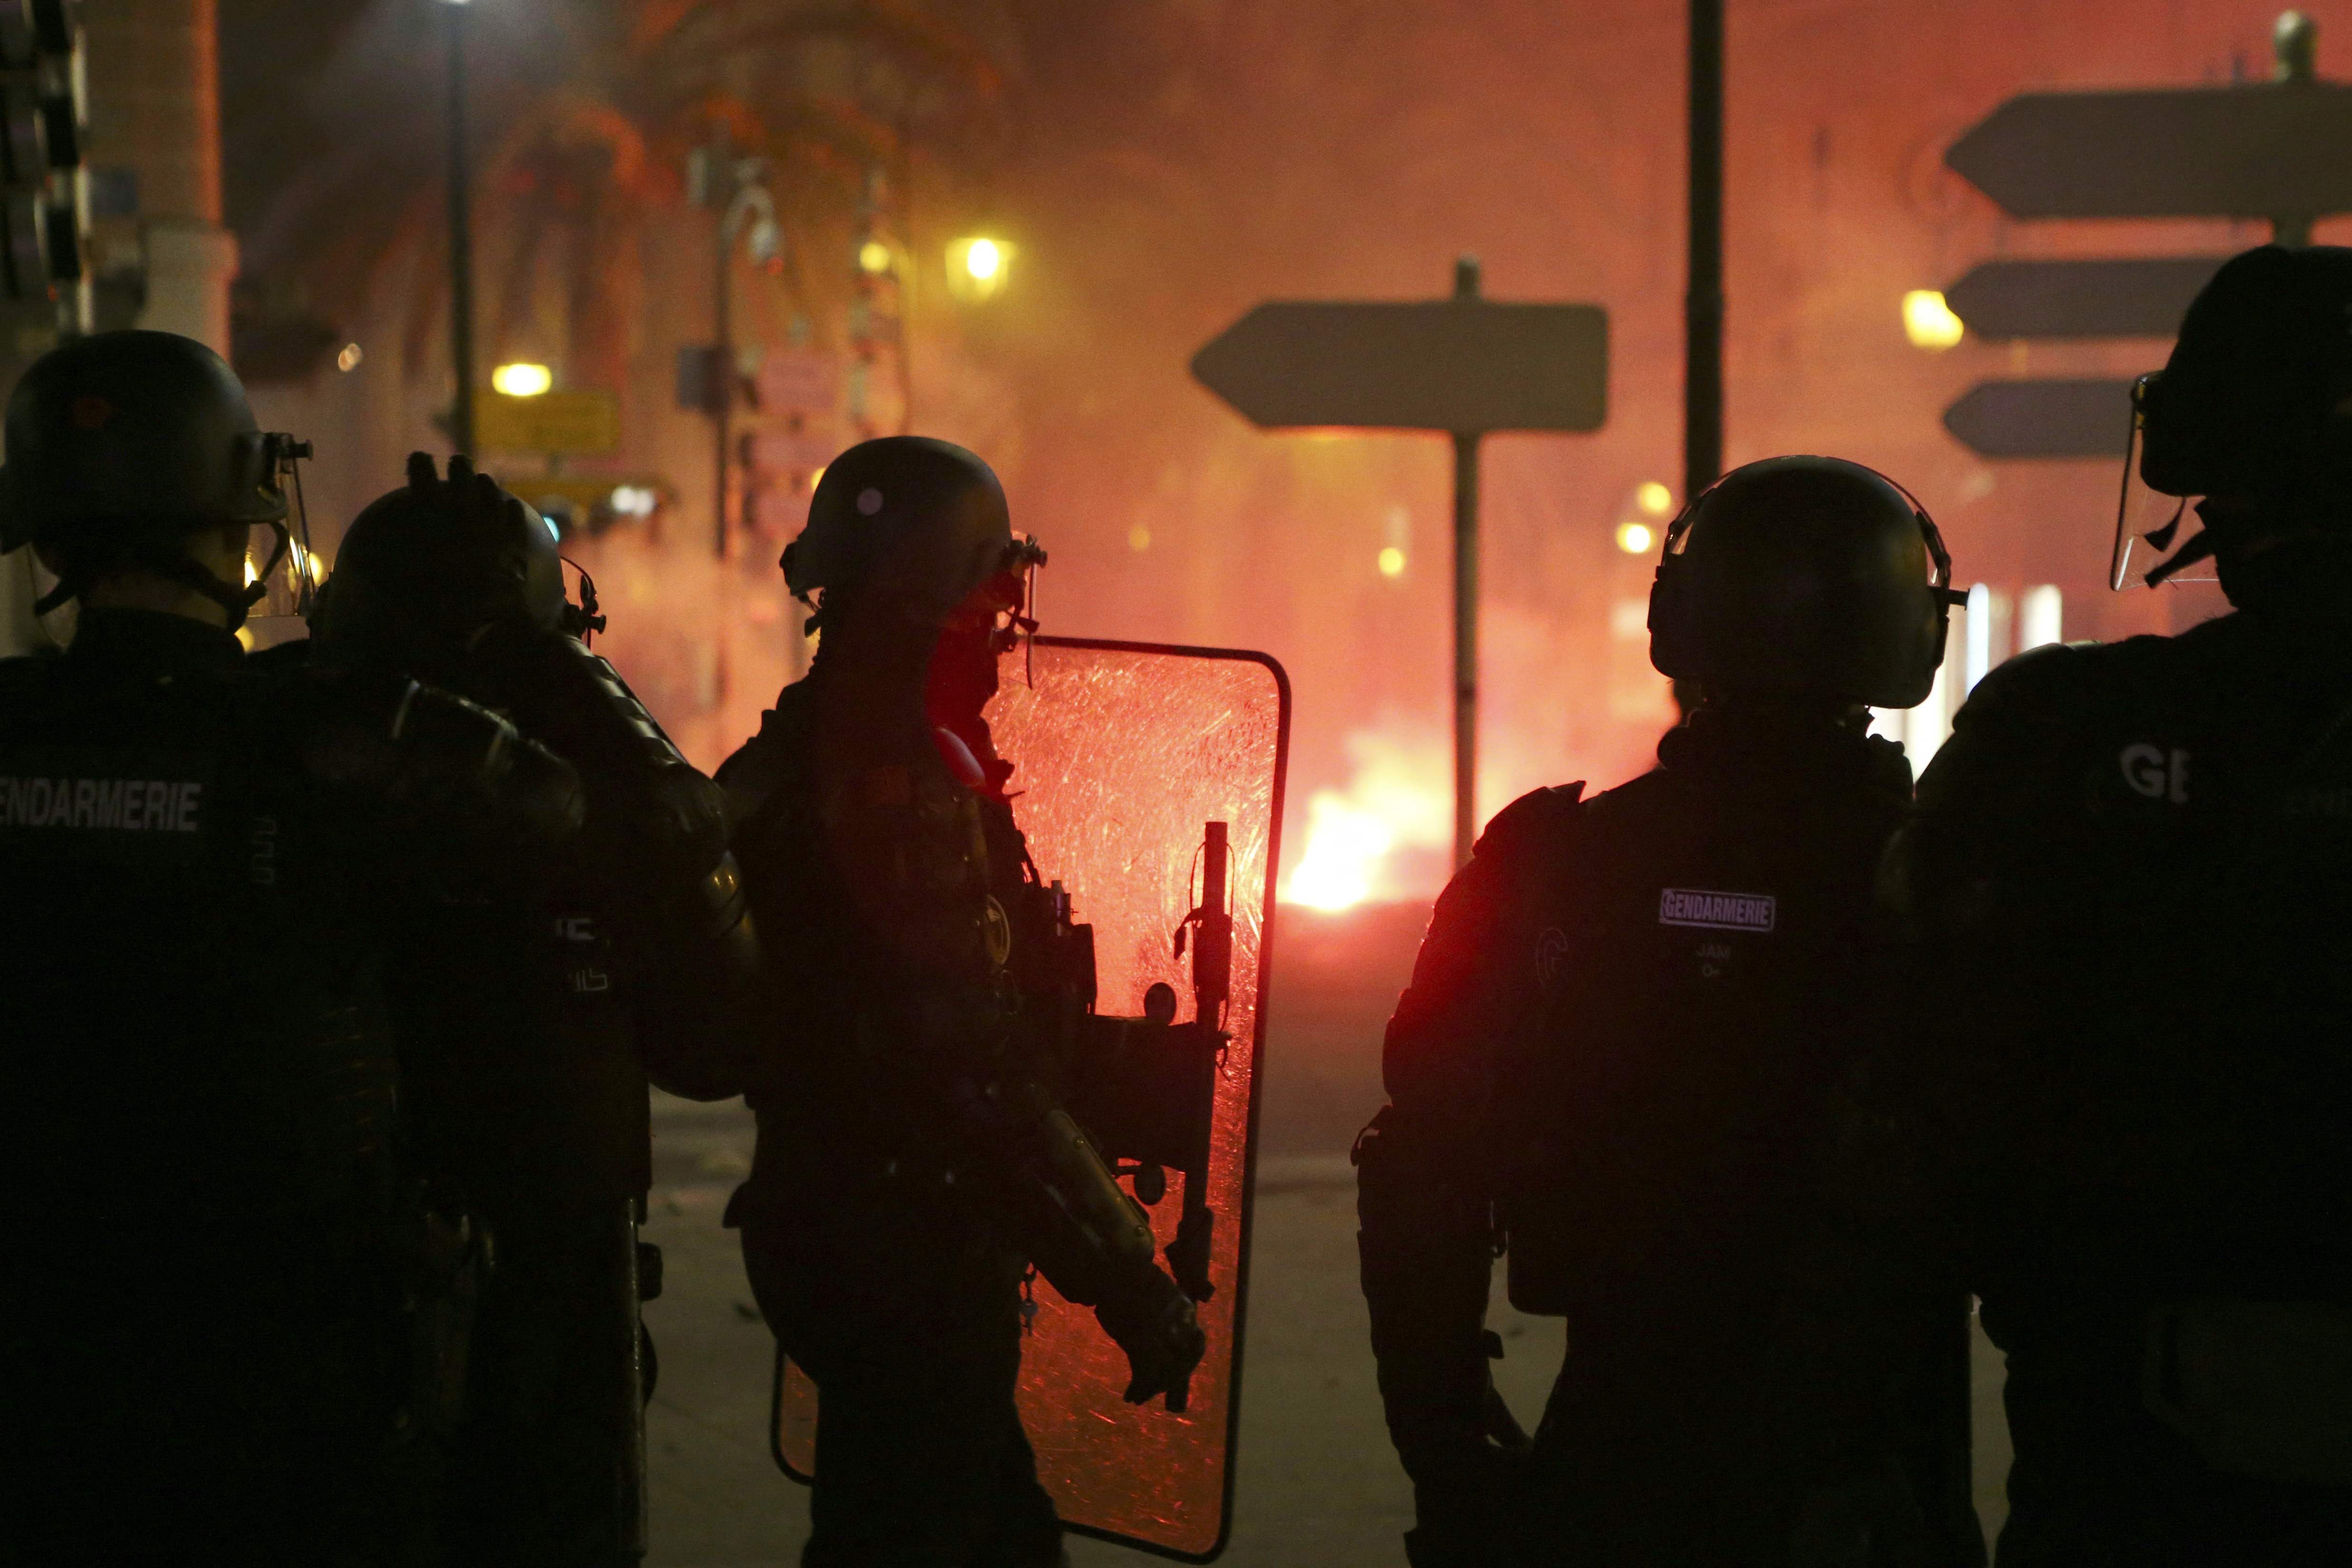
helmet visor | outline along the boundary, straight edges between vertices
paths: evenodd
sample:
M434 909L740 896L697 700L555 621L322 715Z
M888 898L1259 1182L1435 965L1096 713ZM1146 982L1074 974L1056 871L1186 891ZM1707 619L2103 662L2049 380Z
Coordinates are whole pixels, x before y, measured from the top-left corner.
M2151 585L2216 581L2217 573L2210 556L2186 561L2169 572L2162 568L2196 531L2185 521L2193 499L2156 491L2142 478L2140 459L2145 436L2147 399L2155 375L2142 375L2133 384L2131 421L2123 468L2108 573L2110 590L2120 593L2134 580Z

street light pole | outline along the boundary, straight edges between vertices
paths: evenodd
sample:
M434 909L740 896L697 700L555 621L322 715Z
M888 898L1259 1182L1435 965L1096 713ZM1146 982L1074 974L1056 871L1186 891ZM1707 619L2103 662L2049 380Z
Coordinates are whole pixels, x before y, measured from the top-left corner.
M448 54L447 111L451 355L455 380L450 431L454 451L471 458L476 450L473 292L469 175L467 152L465 34L467 0L441 0L446 16Z
M731 322L731 264L734 236L735 162L729 125L722 120L717 126L709 157L709 199L717 220L714 267L714 344L708 392L715 432L713 552L722 562L728 554L729 532L728 494L730 479L730 429L736 362Z

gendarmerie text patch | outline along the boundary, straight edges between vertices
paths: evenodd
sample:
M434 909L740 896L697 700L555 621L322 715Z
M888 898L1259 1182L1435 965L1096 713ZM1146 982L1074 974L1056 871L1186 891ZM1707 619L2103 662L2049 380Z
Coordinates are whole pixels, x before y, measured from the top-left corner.
M1778 900L1774 895L1685 889L1661 889L1658 918L1661 924L1753 932L1769 932L1775 928Z
M200 858L215 770L210 758L199 755L143 753L97 748L42 748L0 752L0 858L90 859L136 863L184 862Z

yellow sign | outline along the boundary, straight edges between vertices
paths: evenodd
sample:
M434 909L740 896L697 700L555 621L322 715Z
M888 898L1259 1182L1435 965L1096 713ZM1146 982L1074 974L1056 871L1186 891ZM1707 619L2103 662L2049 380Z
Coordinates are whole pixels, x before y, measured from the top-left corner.
M486 450L583 456L609 455L617 451L620 444L618 397L613 393L600 391L551 391L525 398L493 393L480 399L476 413L478 446Z
M652 477L593 477L568 475L553 476L498 477L506 489L544 512L553 510L567 510L582 519L599 506L607 507L621 517L642 516L674 500L675 489L667 480Z

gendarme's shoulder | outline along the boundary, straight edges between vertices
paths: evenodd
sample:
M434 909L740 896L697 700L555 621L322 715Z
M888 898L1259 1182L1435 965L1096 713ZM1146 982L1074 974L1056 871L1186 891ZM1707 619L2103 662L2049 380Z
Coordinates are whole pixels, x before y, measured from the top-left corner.
M1980 726L1989 722L2060 726L2077 724L2091 716L2110 711L2117 692L2142 683L2178 656L2177 639L2146 635L2114 643L2053 644L2030 650L2003 662L1977 683L1961 712L1966 722Z
M1591 803L1582 800L1583 783L1580 781L1564 785L1540 788L1519 797L1492 817L1478 838L1474 853L1483 858L1508 857L1548 841L1565 830L1580 811Z

